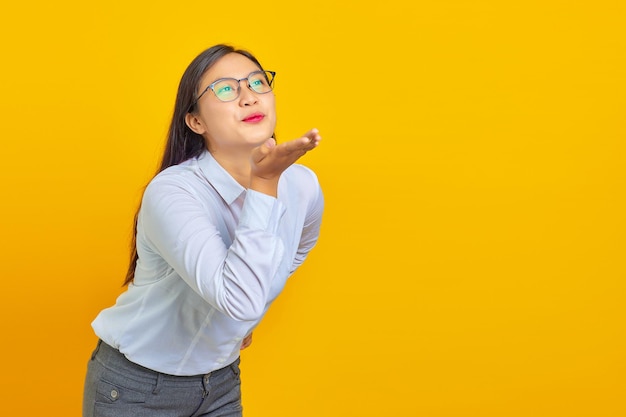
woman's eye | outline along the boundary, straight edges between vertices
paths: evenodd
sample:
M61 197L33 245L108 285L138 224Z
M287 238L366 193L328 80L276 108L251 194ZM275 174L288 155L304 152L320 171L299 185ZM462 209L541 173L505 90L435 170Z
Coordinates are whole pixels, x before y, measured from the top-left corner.
M228 93L232 91L232 87L227 85L226 86L220 87L218 88L217 93L219 94L223 94Z

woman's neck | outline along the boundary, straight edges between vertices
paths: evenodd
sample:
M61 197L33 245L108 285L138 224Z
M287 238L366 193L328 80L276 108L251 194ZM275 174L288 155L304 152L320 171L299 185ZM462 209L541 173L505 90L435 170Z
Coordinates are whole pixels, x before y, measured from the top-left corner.
M250 187L250 151L235 154L231 152L230 153L220 152L211 152L212 155L217 162L241 185L245 188Z

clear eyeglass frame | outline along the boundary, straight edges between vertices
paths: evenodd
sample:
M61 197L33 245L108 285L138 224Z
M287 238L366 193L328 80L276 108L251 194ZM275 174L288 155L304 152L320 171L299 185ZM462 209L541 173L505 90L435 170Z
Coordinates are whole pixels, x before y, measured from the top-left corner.
M252 91L258 94L266 94L273 90L274 79L276 74L274 71L260 70L251 73L246 77L241 79L231 78L222 78L213 82L202 91L190 106L189 111L192 111L202 96L210 90L213 92L217 99L223 102L228 102L236 100L240 96L241 90L241 81L245 81L248 88Z

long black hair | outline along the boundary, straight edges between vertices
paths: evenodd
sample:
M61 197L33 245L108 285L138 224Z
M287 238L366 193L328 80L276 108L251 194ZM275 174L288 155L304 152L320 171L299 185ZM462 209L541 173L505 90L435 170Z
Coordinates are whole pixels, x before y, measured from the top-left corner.
M232 53L238 53L253 61L259 68L263 69L258 60L250 53L244 50L236 49L229 45L219 44L207 49L198 55L190 64L185 71L179 83L173 116L167 136L167 140L160 165L155 175L169 167L179 164L189 159L199 156L206 148L204 138L190 129L185 122L186 114L195 111L197 95L203 75L219 60L226 55ZM136 243L137 222L139 210L135 213L133 233L131 240L131 254L130 261L124 284L127 285L133 281L138 258Z

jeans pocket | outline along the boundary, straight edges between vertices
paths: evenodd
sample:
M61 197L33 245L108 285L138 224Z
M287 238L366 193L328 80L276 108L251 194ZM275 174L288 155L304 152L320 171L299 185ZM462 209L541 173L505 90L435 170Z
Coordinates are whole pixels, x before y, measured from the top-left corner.
M96 397L95 402L98 404L117 404L121 405L136 404L143 404L146 400L146 394L142 392L117 384L102 379L97 385L96 390Z

